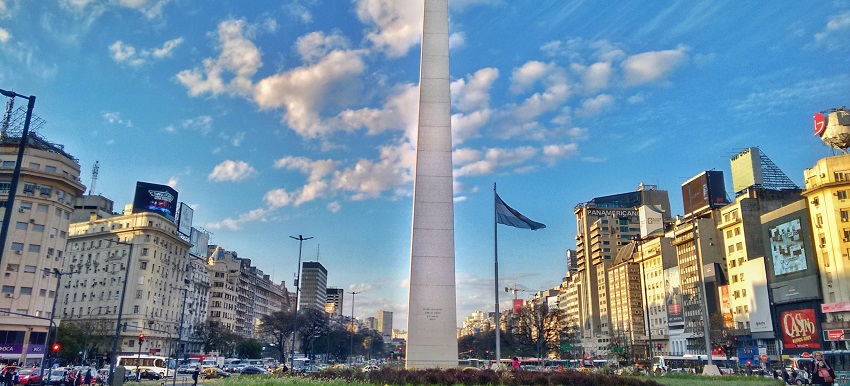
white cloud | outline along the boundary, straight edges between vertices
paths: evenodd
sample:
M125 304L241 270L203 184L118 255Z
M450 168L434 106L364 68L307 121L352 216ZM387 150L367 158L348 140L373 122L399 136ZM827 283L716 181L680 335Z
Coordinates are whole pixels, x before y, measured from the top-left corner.
M273 75L259 81L254 89L254 101L262 108L283 108L285 112L284 120L295 132L304 137L311 138L320 138L330 133L334 129L322 122L319 111L325 102L328 90L339 83L353 78L362 73L365 66L359 52L335 50L314 64L296 68L288 72Z
M122 119L120 112L102 112L101 115L105 122L112 124L124 126L129 127L134 127L131 121Z
M450 34L449 39L449 49L457 49L461 48L465 46L466 35L462 32L459 32Z
M212 172L209 174L208 179L212 181L229 181L234 182L243 180L256 174L256 170L246 162L242 161L225 160L214 168Z
M530 146L525 146L512 149L492 148L483 153L477 153L480 159L474 160L461 166L456 170L455 175L459 177L468 176L486 175L511 168L517 168L538 155L539 150ZM466 153L467 157L474 153Z
M515 93L519 93L523 92L549 74L555 66L553 63L544 63L537 61L529 61L514 70L511 76L511 81L510 90Z
M207 223L204 227L208 229L221 229L225 230L236 231L241 229L242 224L250 222L261 221L266 221L269 210L265 208L259 208L240 215L236 218L228 218L218 222Z
M95 18L104 13L107 8L115 6L131 9L137 11L149 19L154 19L159 18L162 14L164 8L171 0L115 0L111 1L95 0L61 0L59 4L62 7L80 15L94 15Z
M489 107L490 99L490 91L494 82L499 76L499 71L495 68L484 68L477 71L471 76L467 75L466 79L459 79L451 83L451 93L453 106L459 110L464 112L481 109L485 109Z
M587 117L594 116L614 106L615 100L611 95L605 94L600 94L595 97L586 99L582 102L581 106L577 108L575 114L581 117Z
M482 109L467 114L461 113L452 115L451 120L453 146L460 145L468 139L473 138L480 137L480 131L490 120L492 115L492 111L488 109Z
M831 16L826 25L824 31L815 34L815 40L817 44L828 47L831 50L833 50L846 47L846 43L850 37L850 11Z
M578 145L574 143L569 144L559 144L545 145L542 152L545 160L549 165L553 165L561 159L572 157L578 153Z
M7 30L3 28L0 28L0 43L6 44L11 38L11 33Z
M215 95L226 93L233 95L246 96L250 95L253 90L251 78L262 64L260 50L242 34L246 24L244 20L229 20L220 23L218 27L219 48L221 52L218 58L206 58L203 62L203 69L196 68L179 72L176 77L180 83L186 86L191 96L195 96L205 93ZM224 78L230 76L229 81Z
M410 48L420 43L424 8L423 1L408 0L404 1L388 0L356 0L356 10L359 20L365 24L374 26L375 30L368 32L366 38L379 50L391 57L400 57L406 55Z
M134 47L119 40L114 42L109 48L112 58L115 62L129 65L135 67L141 66L151 59L162 59L170 56L173 50L182 43L183 38L177 38L165 42L161 48L157 48L150 50L143 50L139 51Z
M582 75L582 81L585 92L592 93L607 88L610 79L613 73L613 70L610 62L598 62L586 68L586 69Z
M314 63L331 52L338 49L348 49L348 43L347 38L339 34L326 35L323 31L309 33L297 39L296 43L296 47L299 54L304 61L310 63Z
M416 130L418 107L419 89L416 85L404 84L395 87L380 109L366 108L355 110L345 110L338 114L331 124L349 130L365 127L369 134L375 134L389 130L404 130L412 133Z
M341 205L337 201L333 201L329 203L328 203L326 207L330 212L334 213L338 213L341 209Z
M179 178L175 177L171 177L166 183L166 185L174 189L176 189L179 182Z
M686 47L681 46L674 50L655 51L642 53L630 56L621 63L621 66L626 84L631 85L638 85L653 82L662 79L674 70L680 65L687 61Z
M566 102L570 94L568 85L565 83L553 83L543 92L534 93L509 113L521 122L528 122L548 111L556 110Z

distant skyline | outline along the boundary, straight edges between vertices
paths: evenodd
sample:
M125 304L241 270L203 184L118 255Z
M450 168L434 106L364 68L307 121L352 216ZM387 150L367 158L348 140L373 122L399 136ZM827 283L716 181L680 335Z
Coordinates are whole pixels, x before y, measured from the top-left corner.
M355 317L366 318L382 310L394 312L394 328L406 329L414 155L422 9L420 0L296 0L284 3L221 0L212 8L207 3L170 0L0 0L0 88L37 96L35 114L47 122L38 132L80 160L83 184L90 185L92 165L98 160L100 169L95 192L114 200L119 213L131 200L136 181L170 184L195 211L194 222L212 233L211 243L233 251L290 288L297 267L298 243L287 236L305 235L303 261L320 261L328 270L328 286L346 289L344 314L350 315L351 290L356 290ZM503 226L499 229L500 285L541 291L559 284L565 272L565 250L575 248L575 205L596 197L636 190L641 182L669 191L673 215L682 214L680 184L704 170L724 170L728 196L733 197L728 158L747 147L757 146L801 188L803 171L834 152L813 135L812 114L850 103L850 2L818 3L780 1L769 4L722 1L650 3L477 0L450 1L450 23L458 325L471 311L493 311L493 182L506 203L547 228L533 232ZM501 309L507 309L510 297L503 292Z

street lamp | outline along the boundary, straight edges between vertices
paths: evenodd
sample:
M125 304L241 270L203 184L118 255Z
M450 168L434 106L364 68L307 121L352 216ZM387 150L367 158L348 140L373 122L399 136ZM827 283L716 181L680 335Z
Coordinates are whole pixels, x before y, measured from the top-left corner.
M183 290L184 292L182 309L180 321L178 329L177 340L177 346L175 352L175 367L174 376L172 382L172 386L176 386L177 372L177 364L179 360L181 352L180 343L181 343L182 333L183 324L185 317L186 300L189 288L190 280L188 279L184 279L184 283L186 284L186 288L176 288L179 290Z
M55 268L51 272L48 268L44 268L43 273L45 276L53 274L57 277L56 285L54 295L54 300L52 305L52 309L50 315L50 325L55 326L54 320L57 300L59 296L59 289L61 281L61 277L65 275L70 275L75 273L79 273L79 271L75 272L62 272ZM45 360L47 356L46 349L45 352L42 356L41 372L40 379L44 379L44 374ZM53 343L55 344L58 337L58 328L53 335ZM45 342L45 348L47 348L47 342Z
M303 235L298 235L298 237L290 236L291 238L299 241L299 255L295 283L296 292L293 327L293 331L290 360L291 360L290 371L295 371L294 362L295 349L297 330L297 320L299 296L300 283L301 263L303 241L311 239L314 237L303 237Z
M355 321L354 316L354 299L356 294L362 293L362 291L356 292L351 290L350 294L352 295L351 312L351 321L352 329L351 327L350 350L349 356L350 360L350 366L353 367L353 361L354 355L353 357L354 351L353 352L354 343L353 345L355 332L354 329L354 325Z
M118 347L120 338L123 309L124 305L128 279L131 268L133 249L134 244L113 240L106 240L109 242L129 246L129 251L127 263L119 306L117 317L115 334L113 338L113 342L112 353L113 357L110 361L109 375L110 384L112 383L118 355Z
M9 98L21 97L28 100L28 104L24 126L19 145L17 157L9 190L8 197L4 205L6 209L4 214L2 226L0 229L0 260L1 262L5 249L7 236L12 214L12 207L13 207L21 172L21 167L25 150L28 140L29 130L31 119L36 97L32 95L28 97L11 91L0 89L0 94Z

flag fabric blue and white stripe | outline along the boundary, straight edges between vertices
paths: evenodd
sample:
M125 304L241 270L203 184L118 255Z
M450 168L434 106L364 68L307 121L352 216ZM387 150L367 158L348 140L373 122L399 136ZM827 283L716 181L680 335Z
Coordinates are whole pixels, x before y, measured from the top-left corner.
M519 228L535 230L547 227L544 224L534 221L521 214L521 213L507 205L496 193L495 196L495 203L496 221L497 223Z

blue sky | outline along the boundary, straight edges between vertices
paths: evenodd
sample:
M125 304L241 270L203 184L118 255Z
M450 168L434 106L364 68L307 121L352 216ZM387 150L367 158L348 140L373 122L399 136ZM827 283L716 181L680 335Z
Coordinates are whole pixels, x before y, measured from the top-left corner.
M0 0L0 88L38 97L34 112L48 123L39 132L81 160L83 181L89 186L93 162L101 163L95 192L114 199L118 208L131 201L136 180L171 184L195 211L195 223L213 233L212 242L253 260L254 265L291 285L297 263L298 243L287 236L315 237L304 243L304 260L320 260L329 270L328 285L364 291L356 297L355 316L374 316L378 309L394 311L395 328L406 328L413 165L422 2L417 0L293 1L86 0L33 1ZM730 191L729 158L745 147L758 146L800 186L803 170L833 152L813 136L812 113L850 103L850 1L804 2L608 2L450 0L458 316L493 308L493 183L498 183L500 196L510 205L548 228L534 232L499 226L500 285L539 290L558 285L565 272L564 250L576 247L573 207L594 197L632 191L643 181L669 191L674 214L682 212L680 184L703 170L724 170Z

